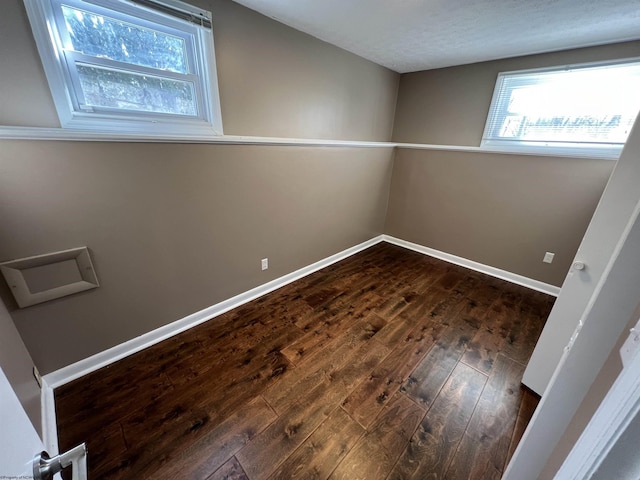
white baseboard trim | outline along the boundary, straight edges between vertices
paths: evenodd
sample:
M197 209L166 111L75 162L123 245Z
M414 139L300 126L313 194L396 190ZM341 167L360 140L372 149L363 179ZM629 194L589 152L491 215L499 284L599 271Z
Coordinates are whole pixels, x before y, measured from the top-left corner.
M382 241L384 235L380 235L367 241L326 258L307 266L197 312L91 356L43 376L44 380L51 390L59 387L69 382L160 342L266 294L299 279L359 252ZM53 403L53 393L50 399Z
M424 254L551 295L558 296L560 288L549 284L427 247L387 235L380 235L367 241L240 294L147 333L43 376L43 422L47 421L45 432L51 427L55 428L55 408L53 396L53 390L69 382L160 342L266 294L301 278L383 241Z
M43 377L42 381L41 392L41 416L43 437L42 439L48 454L52 456L59 454L55 405L54 390Z
M45 438L48 433L53 440L58 438L49 430L55 427L55 408L53 394L54 389L74 380L187 330L310 274L335 263L383 241L449 262L554 296L558 296L560 288L546 283L437 250L388 235L380 235L362 243L264 284L151 331L43 376L43 391L42 395L43 425L46 421Z
M381 240L393 244L464 267L529 288L538 291L557 297L560 292L560 287L549 284L510 272L486 265L461 257L460 257L424 246L387 235L383 235Z
M310 274L346 258L383 241L421 253L551 295L558 296L560 288L555 286L427 247L387 235L381 235L326 258L207 308L77 362L45 375L42 378L41 405L43 433L43 441L49 454L53 456L59 453L55 404L54 389L83 376L178 334Z

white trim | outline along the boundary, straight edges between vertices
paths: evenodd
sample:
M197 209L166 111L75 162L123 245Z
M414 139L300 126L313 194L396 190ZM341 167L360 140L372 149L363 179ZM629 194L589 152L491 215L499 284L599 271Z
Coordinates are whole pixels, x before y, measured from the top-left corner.
M53 8L49 2L39 2L32 0L23 0L25 8L31 27L32 32L50 90L52 99L59 119L63 126L72 119L72 100L66 87L66 82L63 70L59 66L58 51L50 47L54 30L49 30L46 19L53 15ZM52 65L52 69L47 67Z
M161 70L130 64L125 67L118 62L92 56L90 63L97 67L123 69L132 74L137 75L153 72L155 76L193 83L197 114L193 116L166 114L143 111L129 111L98 106L83 110L84 92L80 85L76 64L80 54L72 51L72 46L65 28L59 0L23 0L27 14L61 125L66 128L94 131L127 132L144 135L150 132L170 134L178 132L188 134L194 130L206 136L210 131L215 134L223 134L213 36L212 30L199 27L195 24L138 4L113 0L89 0L82 5L82 0L70 0L70 7L84 9L97 14L107 14L115 19L182 38L190 61L189 72L177 74L162 74Z
M346 258L383 241L383 234L288 274L235 296L195 313L103 351L43 376L43 380L49 388L54 389L69 382L133 354L204 322L310 274Z
M43 442L51 455L58 454L58 443L54 389L178 334L281 287L384 241L393 244L517 284L555 296L559 294L560 288L505 271L387 235L381 235L307 266L176 321L72 364L42 376L41 406L42 414Z
M579 480L591 478L617 442L621 440L631 423L640 413L640 356L637 351L632 353L629 364L625 365L612 386L569 453L554 478L560 480ZM640 202L638 202L605 270L587 307L587 314L582 317L572 340L585 341L586 333L580 336L588 317L593 311L608 282L613 275L617 275L617 280L622 283L637 285L637 266L628 260L635 257L640 241L638 232L640 227ZM573 344L571 342L565 350L560 366L557 368L548 391L559 381L561 367L572 353ZM626 296L630 305L637 305L637 289L630 289ZM607 321L614 320L607 328L614 333L616 326L615 317L608 308L606 315ZM593 342L593 337L598 337L598 342L603 337L594 331L586 340ZM608 300L616 305L621 305L620 299ZM626 276L619 274L622 267L628 271ZM633 327L629 333L629 337L637 335ZM627 318L621 314L620 319L627 322ZM561 384L564 392L565 384Z
M583 311L578 318L578 322L570 343L564 349L562 356L522 437L503 475L503 480L520 480L524 478L537 478L552 454L554 446L560 441L580 405L624 330L638 304L640 272L637 252L640 246L640 201L635 207ZM566 480L556 475L556 480Z
M626 432L634 418L640 414L640 377L637 373L640 369L640 355L635 355L631 363L623 369L596 412L560 468L555 477L560 480L579 480L593 477L592 476L614 446Z
M411 143L398 143L394 145L400 148L426 150L451 151L461 152L480 153L544 157L571 158L580 158L604 160L618 160L621 151L616 155L602 156L598 156L588 152L568 150L540 148L539 150L532 149L519 151L503 147L493 146L484 146L480 147L472 146L442 145Z
M522 70L499 72L495 86L481 141L481 148L497 149L516 154L520 152L534 154L548 152L547 155L573 156L611 160L618 160L626 142L620 143L588 143L579 141L551 142L526 140L501 137L495 130L504 120L507 96L503 92L511 87L504 86L508 78L522 84L522 78L535 75L554 74L570 74L574 72L612 67L632 66L637 67L640 59L637 57L632 58L609 60Z
M424 254L476 271L538 291L557 297L560 292L560 287L555 286L517 274L486 265L461 257L447 253L428 247L400 239L387 235L383 235L383 241L390 243Z
M600 144L587 147L574 146L567 144L563 145L539 144L535 144L522 141L516 142L512 142L504 140L483 140L481 144L481 150L489 149L494 152L505 152L515 154L542 155L551 156L567 156L579 158L590 158L616 161L620 157L624 144L613 146Z
M42 432L42 440L45 447L50 456L58 455L59 451L57 429L54 389L43 377L42 381L41 392L41 410Z
M156 135L146 134L103 133L89 132L51 127L34 127L0 126L0 140L49 140L146 143L176 143L238 145L304 146L321 147L359 147L396 148L492 154L566 158L581 158L598 159L597 157L581 154L567 152L560 154L547 151L535 152L519 152L507 151L497 148L488 148L473 146L445 145L410 143L387 142L297 138L230 135L216 135L160 134Z
M58 128L30 127L0 126L0 139L15 140L52 140L75 141L120 142L151 143L200 143L234 145L267 145L290 146L320 146L373 147L394 148L397 144L389 142L359 141L273 137L222 135L172 135L162 134L154 135L148 134L142 135L136 134L87 132L83 131Z
M323 268L346 258L383 241L396 245L483 273L554 296L559 294L561 288L496 268L387 235L380 235L367 241L247 291L132 339L57 370L43 376L43 380L52 390L69 382L133 354L255 299Z

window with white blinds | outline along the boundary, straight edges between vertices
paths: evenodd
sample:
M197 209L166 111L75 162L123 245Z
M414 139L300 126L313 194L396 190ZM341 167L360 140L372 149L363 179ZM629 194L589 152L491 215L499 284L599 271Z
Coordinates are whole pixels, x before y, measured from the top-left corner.
M640 109L640 61L636 60L598 65L582 65L549 69L499 73L482 141L482 147L518 152L536 152L554 154L574 154L604 158L618 158Z
M87 131L134 134L221 135L222 128L217 85L211 17L210 13L177 0L24 0L62 127Z

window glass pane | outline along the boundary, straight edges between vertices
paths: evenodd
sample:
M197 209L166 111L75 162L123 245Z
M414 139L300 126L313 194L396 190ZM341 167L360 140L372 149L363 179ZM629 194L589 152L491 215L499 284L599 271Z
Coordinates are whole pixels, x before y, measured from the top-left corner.
M640 63L625 64L543 72L505 74L502 78L502 83L492 106L485 140L549 143L604 144L624 145L640 108Z
M185 42L182 38L142 27L104 16L63 5L62 9L65 20L66 27L75 50L84 54L142 66L182 73L189 73Z
M569 72L540 74L529 78L507 78L504 85L511 93L505 118L499 136L535 141L558 141L589 142L624 143L640 106L640 67L635 67L630 70L626 68L588 69Z
M197 116L197 106L193 83L132 73L83 64L77 64L77 68L86 103L91 106L182 115Z

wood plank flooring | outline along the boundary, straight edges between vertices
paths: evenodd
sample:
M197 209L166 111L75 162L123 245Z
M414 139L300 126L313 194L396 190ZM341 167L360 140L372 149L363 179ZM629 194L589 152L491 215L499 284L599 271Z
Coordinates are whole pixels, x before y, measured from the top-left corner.
M61 452L85 440L89 453L89 479L228 479L261 480L288 479L499 479L537 405L538 398L520 384L522 374L553 303L552 297L395 246L382 243L154 346L57 389L55 395Z

